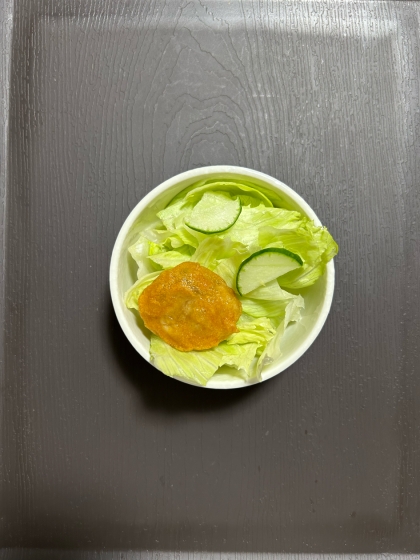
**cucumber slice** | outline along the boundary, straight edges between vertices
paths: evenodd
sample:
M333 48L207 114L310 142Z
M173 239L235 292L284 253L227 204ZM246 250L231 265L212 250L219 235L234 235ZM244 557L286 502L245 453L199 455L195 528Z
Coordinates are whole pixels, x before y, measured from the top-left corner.
M239 268L236 279L236 284L237 290L240 295L244 295L261 286L265 285L269 282L301 266L303 262L300 256L283 248L266 248L254 253L242 262Z
M193 209L191 214L185 221L186 225L191 228L202 233L219 233L232 227L237 220L241 212L242 207L239 198L233 199L229 196L221 192L206 192Z

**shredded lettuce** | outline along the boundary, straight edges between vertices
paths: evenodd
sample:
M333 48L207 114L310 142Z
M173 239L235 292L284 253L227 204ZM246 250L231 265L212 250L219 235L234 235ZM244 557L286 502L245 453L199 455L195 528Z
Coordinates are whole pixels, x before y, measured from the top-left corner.
M289 209L289 203L279 194L264 186L255 184L243 179L234 181L230 180L209 179L207 180L202 180L188 187L179 193L170 201L169 206L180 200L185 200L190 192L192 197L198 193L202 193L208 191L224 190L232 196L240 196L243 205L258 206L262 201L267 206L274 206L278 208L284 208ZM205 188L200 190L203 186Z
M324 273L326 264L338 253L338 247L328 230L324 227L315 226L311 220L302 217L298 227L294 229L279 229L275 227L266 226L260 229L258 238L261 247L283 247L299 255L305 264L300 268L283 275L279 281L282 287L296 290L311 286Z
M152 363L165 374L171 377L178 377L186 379L205 386L207 382L221 366L227 365L236 369L246 378L250 370L253 363L258 345L257 343L234 344L221 343L216 347L211 350L183 352L172 347L155 335L151 336L150 355Z
M157 278L161 271L188 261L197 262L220 275L231 288L236 290L236 278L239 267L246 258L258 250L272 247L284 248L300 256L303 262L302 266L256 289L240 299L243 312L237 324L238 331L214 348L203 351L180 352L155 335L151 335L150 356L155 366L167 375L184 379L203 385L223 366L227 366L244 379L261 378L262 369L281 355L282 338L289 324L300 320L304 302L303 297L295 292L312 285L324 273L326 265L337 253L338 246L326 228L316 226L312 221L301 214L288 208L280 195L242 181L200 181L182 191L158 214L156 223L142 233L128 250L138 266L138 279L125 295L125 304L138 312L138 299L143 290ZM191 229L185 224L195 206L208 191L223 192L233 198L241 198L242 210L236 222L228 230L215 234L205 234Z
M214 270L222 263L231 259L237 259L239 265L247 254L247 249L241 242L232 242L229 237L221 238L214 235L212 236L208 236L200 243L190 261L196 262L212 270ZM236 276L237 267L234 272Z
M272 321L268 318L264 317L257 319L251 317L247 317L243 314L240 318L237 324L239 332L231 334L227 341L227 345L240 345L250 343L255 343L258 345L258 349L265 348L268 342L272 339L276 332L276 328L274 326Z
M225 181L209 182L203 185L194 185L185 189L175 197L167 208L169 208L182 202L185 208L198 202L206 192L213 191L226 192L231 196L239 196L243 206L257 206L261 204L270 207L274 206L270 198L259 189L239 182Z
M272 362L281 356L281 339L283 336L286 329L290 322L298 322L301 317L301 311L304 307L304 300L299 294L297 297L292 299L286 306L285 311L285 315L278 327L275 334L268 343L259 358L256 371L259 379L261 380L261 376L262 368L267 364Z
M175 250L166 251L152 254L149 254L148 259L158 265L163 269L173 268L175 266L184 262L190 261L192 256L194 253L194 248L188 245L184 245Z
M286 300L295 297L291 294L290 294L281 288L277 280L272 280L265 285L257 288L247 294L247 297L250 298L260 300Z
M239 266L246 257L249 256L249 252L245 249L235 248L233 252L232 256L219 260L213 271L222 277L230 288L235 289L236 285L236 276Z
M283 316L288 300L269 300L253 299L244 297L239 301L241 301L243 312L255 318L267 317L275 320Z

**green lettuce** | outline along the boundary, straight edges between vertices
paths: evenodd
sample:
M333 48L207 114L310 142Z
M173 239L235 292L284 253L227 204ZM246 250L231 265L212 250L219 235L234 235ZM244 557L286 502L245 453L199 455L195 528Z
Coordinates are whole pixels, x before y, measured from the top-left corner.
M238 321L237 325L239 332L231 334L227 341L227 345L241 345L249 343L255 343L258 345L257 349L265 348L267 344L273 337L276 333L276 329L268 317L257 318L247 317L244 313Z
M249 256L247 249L242 246L244 248L234 248L230 257L225 258L218 260L216 265L213 270L216 273L223 278L228 286L233 289L236 289L236 277L238 269L240 265L245 258Z
M158 265L163 269L168 269L178 265L184 262L190 261L192 256L194 253L194 248L188 245L183 245L176 250L172 250L163 252L155 253L148 256L148 259Z
M290 205L286 199L278 193L260 184L256 184L243 179L237 181L214 179L202 180L184 189L170 201L169 206L180 200L188 200L187 195L193 197L198 194L197 201L203 193L209 191L224 190L232 196L239 196L243 205L258 206L261 202L267 206L274 206L280 208L290 209Z
M269 300L253 299L244 297L240 299L242 306L243 312L255 318L267 317L275 320L283 316L288 300Z
M326 228L317 226L309 219L298 212L291 210L281 196L243 181L199 181L181 192L158 214L156 223L143 232L128 250L138 266L138 279L125 295L125 304L138 312L138 297L159 276L160 272L189 261L197 262L213 271L223 278L229 287L236 290L236 276L241 263L254 252L266 248L284 248L300 256L303 262L302 266L259 287L240 299L243 312L237 324L238 331L210 350L185 352L177 351L155 335L151 336L150 357L155 366L167 375L182 378L203 385L223 366L228 366L232 372L246 380L261 376L262 367L280 357L282 338L289 324L300 320L304 304L302 296L287 290L298 291L311 285L324 273L327 263L337 254L338 246ZM211 191L224 192L234 198L239 196L243 208L236 222L228 230L215 234L205 234L187 227L186 222L194 207L205 193Z
M265 285L258 288L249 293L246 297L241 297L240 299L242 306L243 312L255 318L268 317L277 325L284 316L286 307L291 300L298 296L289 293L281 288L277 280L273 280Z
M172 347L154 334L151 338L150 353L151 361L157 368L170 377L177 377L185 379L204 386L223 364L234 368L246 378L252 369L252 365L255 357L258 345L257 343L235 344L220 343L217 347L208 350L184 352L178 350Z
M279 282L282 287L296 290L304 288L314 284L319 277L323 275L326 265L338 252L338 247L332 236L325 227L315 226L313 222L302 216L298 227L291 229L280 229L276 227L269 226L265 226L260 229L258 237L259 243L262 248L271 247L283 247L299 255L304 262L303 266L286 274L279 278Z
M275 334L268 343L262 352L259 358L256 369L257 376L261 381L261 373L264 366L276 360L282 355L281 348L281 341L286 329L290 322L298 322L301 318L301 311L304 307L304 301L301 295L298 296L290 300L285 309L285 314L278 327Z
M180 204L186 211L191 205L195 205L202 197L206 192L213 191L225 192L232 196L238 196L243 206L257 206L261 204L272 208L273 204L268 196L259 189L242 183L229 181L213 181L202 184L200 183L187 188L182 191L172 200L167 208L168 210L172 207Z
M124 300L126 307L138 310L138 301L139 297L144 290L159 276L161 271L157 271L145 275L140 279L126 292L124 296Z
M222 238L214 235L212 236L207 236L198 246L190 261L196 262L212 270L217 271L218 274L223 277L228 284L233 283L234 277L236 278L237 269L248 253L246 248L241 242L234 242L228 237Z

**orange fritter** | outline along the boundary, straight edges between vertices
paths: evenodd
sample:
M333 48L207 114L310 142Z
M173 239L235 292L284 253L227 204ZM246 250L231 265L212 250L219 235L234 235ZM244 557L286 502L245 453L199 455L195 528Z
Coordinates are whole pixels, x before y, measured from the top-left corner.
M171 346L181 351L202 350L213 348L233 333L238 331L236 324L241 314L241 304L233 291L220 276L197 263L187 262L178 265L171 269L163 271L154 282L147 287L139 297L139 312L147 328L160 337Z

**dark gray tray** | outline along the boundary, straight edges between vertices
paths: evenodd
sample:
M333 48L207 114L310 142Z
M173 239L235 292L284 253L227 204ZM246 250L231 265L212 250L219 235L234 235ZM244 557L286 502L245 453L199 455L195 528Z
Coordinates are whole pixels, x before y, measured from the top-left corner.
M0 558L264 558L293 554L420 553L420 344L419 3L362 1L258 1L2 0L1 209L2 321L0 532ZM131 208L152 188L175 173L208 164L232 164L258 169L283 180L307 200L340 243L335 298L329 320L313 346L291 369L258 387L228 392L197 389L166 378L147 365L131 347L120 330L111 307L108 286L109 258L116 234ZM134 549L138 554L108 552Z

